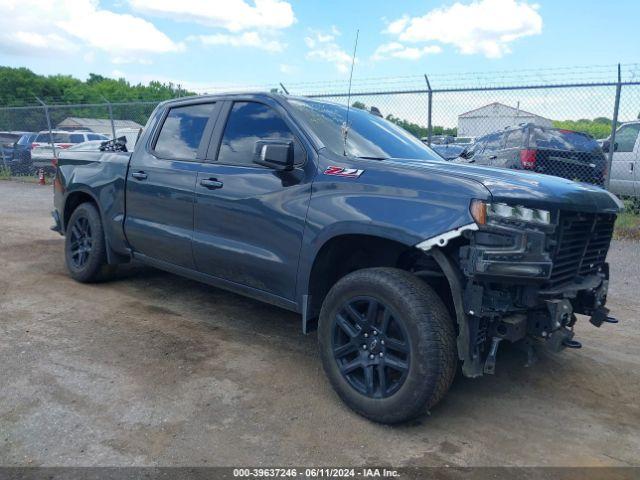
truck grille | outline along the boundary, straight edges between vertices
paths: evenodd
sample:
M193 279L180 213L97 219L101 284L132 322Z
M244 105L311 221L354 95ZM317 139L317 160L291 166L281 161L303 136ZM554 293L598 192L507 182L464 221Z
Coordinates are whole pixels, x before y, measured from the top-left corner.
M613 229L616 216L612 214L590 214L570 212L561 212L557 237L557 242L552 255L553 261L553 267L548 285L550 287L572 282L579 276L594 274L604 263L613 233Z

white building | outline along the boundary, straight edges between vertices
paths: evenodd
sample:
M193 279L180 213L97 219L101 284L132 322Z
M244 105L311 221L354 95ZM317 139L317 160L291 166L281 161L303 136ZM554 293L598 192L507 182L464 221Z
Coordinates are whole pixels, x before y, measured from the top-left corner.
M469 111L458 116L458 121L457 136L466 136L477 137L498 131L503 130L507 127L516 126L523 123L531 123L545 127L552 127L552 120L498 102L494 102L485 106Z

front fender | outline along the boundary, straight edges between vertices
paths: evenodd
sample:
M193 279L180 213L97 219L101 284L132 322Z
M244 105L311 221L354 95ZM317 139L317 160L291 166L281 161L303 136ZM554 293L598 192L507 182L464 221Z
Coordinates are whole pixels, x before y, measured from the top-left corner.
M399 242L411 247L425 240L474 222L469 210L470 201L475 198L489 199L489 191L481 184L471 179L439 173L435 168L427 172L409 168L404 168L378 161L355 161L344 156L336 166L361 169L365 172L358 178L344 178L319 174L314 181L301 250L297 282L298 288L296 297L303 308L315 257L325 243L337 236L359 234L375 236ZM321 157L320 172L338 160Z

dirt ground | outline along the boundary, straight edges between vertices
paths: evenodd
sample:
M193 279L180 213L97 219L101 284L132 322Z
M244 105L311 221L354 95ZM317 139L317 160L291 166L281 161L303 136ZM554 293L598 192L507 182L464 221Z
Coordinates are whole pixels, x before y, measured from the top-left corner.
M50 230L51 187L2 181L0 189L0 465L62 466L81 465L255 465L346 465L557 466L640 465L640 243L614 242L609 256L613 276L608 304L621 323L595 329L582 317L576 328L583 349L542 355L539 364L525 369L523 355L514 349L500 348L496 375L473 380L458 377L446 399L426 417L398 428L376 425L352 413L336 397L322 373L314 336L302 336L297 315L143 266L128 268L114 282L98 285L81 285L71 280L64 271L62 237Z

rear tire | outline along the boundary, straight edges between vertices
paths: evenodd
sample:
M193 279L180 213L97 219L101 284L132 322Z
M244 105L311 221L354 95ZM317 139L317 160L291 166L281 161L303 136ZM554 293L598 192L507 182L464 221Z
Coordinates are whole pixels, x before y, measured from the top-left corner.
M65 259L67 268L72 278L83 283L90 283L106 280L114 272L114 267L107 265L107 259L104 233L99 212L93 203L87 202L80 204L73 212L66 227L65 248Z
M391 424L407 421L419 415L436 404L447 392L455 375L457 363L454 325L445 305L431 287L409 272L391 268L373 268L355 271L336 283L325 298L321 311L318 330L318 337L323 367L333 387L344 402L357 413L376 422Z

